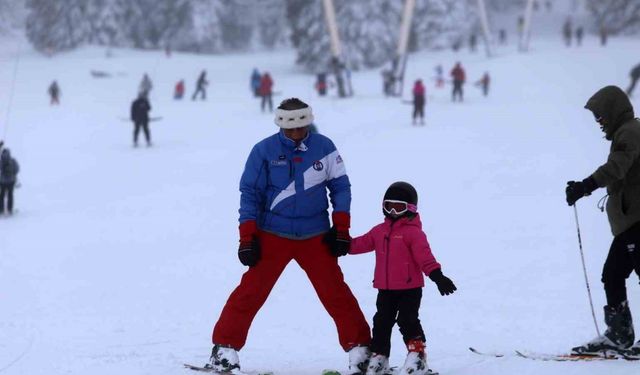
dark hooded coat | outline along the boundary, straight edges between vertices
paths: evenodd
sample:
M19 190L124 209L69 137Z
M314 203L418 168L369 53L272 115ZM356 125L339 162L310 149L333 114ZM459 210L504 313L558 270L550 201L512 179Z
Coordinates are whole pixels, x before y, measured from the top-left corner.
M618 235L628 229L634 224L640 221L640 121L634 117L633 108L626 94L619 88L615 86L607 86L595 93L588 101L585 107L594 113L595 117L602 117L601 124L607 140L612 141L607 162L598 168L592 175L598 187L606 187L609 197L606 207L609 222L614 236Z

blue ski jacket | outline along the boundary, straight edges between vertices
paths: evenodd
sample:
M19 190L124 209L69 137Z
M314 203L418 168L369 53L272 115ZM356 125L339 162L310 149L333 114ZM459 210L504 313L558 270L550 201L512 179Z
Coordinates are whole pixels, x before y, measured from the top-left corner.
M256 220L258 228L289 238L300 239L308 238L326 232L330 228L328 208L327 188L334 212L344 212L349 213L351 200L350 184L343 161L332 141L321 134L311 133L296 146L295 142L284 136L283 130L261 141L253 147L245 166L240 183L241 198L239 211L241 224L249 220Z

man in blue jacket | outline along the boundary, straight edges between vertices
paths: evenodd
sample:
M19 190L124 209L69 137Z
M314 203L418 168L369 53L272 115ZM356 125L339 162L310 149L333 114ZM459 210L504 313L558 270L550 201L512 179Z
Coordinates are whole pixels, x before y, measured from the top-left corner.
M229 371L240 368L237 352L244 346L251 323L289 261L295 260L306 273L323 305L334 320L342 348L349 353L349 366L354 374L364 373L368 360L369 326L353 294L344 281L337 257L347 254L351 239L349 234L351 193L350 184L343 161L332 141L323 135L309 132L309 126L313 121L312 109L306 104L295 97L282 102L276 111L275 123L281 128L279 132L261 141L254 146L248 158L240 183L240 242L238 254L241 263L249 268L242 277L240 284L231 294L213 331L212 340L214 345L209 365L218 371ZM331 227L328 212L327 188L333 209Z

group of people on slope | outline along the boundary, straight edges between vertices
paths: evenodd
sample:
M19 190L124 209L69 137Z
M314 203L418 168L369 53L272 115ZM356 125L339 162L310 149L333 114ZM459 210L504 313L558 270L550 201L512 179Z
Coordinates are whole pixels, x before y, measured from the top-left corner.
M273 112L273 103L272 99L273 95L273 90L274 82L271 76L268 72L260 73L257 68L253 69L250 79L250 88L254 96L261 98L261 110L264 112L268 106L269 112Z
M413 125L419 124L424 125L424 108L426 104L426 88L422 80L418 79L414 83L412 91L413 99ZM450 73L452 80L452 101L463 101L463 86L466 81L466 73L460 62L457 61ZM481 87L484 97L488 96L490 83L491 80L488 72L485 72L480 80L476 81L474 86ZM440 88L444 87L445 79L444 81L443 70L441 65L436 65L436 87Z
M389 371L390 342L392 327L398 323L408 351L402 374L425 374L428 368L425 350L426 338L419 319L419 310L424 283L423 274L433 280L443 296L456 291L454 283L442 273L441 267L432 253L418 213L418 195L413 186L405 182L397 182L389 186L380 203L385 220L363 235L352 239L350 232L351 185L342 157L331 140L325 136L308 131L314 119L311 107L299 99L291 98L282 102L275 112L275 122L280 129L277 133L257 143L251 151L240 181L240 214L238 258L242 264L249 267L242 277L239 285L230 295L214 328L212 336L213 346L209 367L222 372L240 369L238 353L245 344L251 323L289 261L294 261L305 271L323 305L335 322L341 347L348 353L350 374L383 374ZM373 286L379 290L372 332L356 300L344 279L338 261L339 256L372 252L377 253ZM334 209L329 220L327 189Z

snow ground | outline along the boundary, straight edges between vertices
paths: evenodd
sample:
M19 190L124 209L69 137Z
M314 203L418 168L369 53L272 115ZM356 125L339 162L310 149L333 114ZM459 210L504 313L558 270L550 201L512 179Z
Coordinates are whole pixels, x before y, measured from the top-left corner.
M346 163L353 187L353 235L361 234L383 219L378 205L387 186L398 179L414 183L420 194L419 209L435 255L460 289L454 296L442 297L428 280L420 313L428 338L430 366L444 374L636 374L637 363L546 363L513 358L495 359L475 356L466 347L507 352L516 349L558 353L595 335L580 264L573 211L563 202L565 181L584 178L606 159L608 147L590 113L581 108L592 93L606 84L628 85L628 69L637 62L638 39L613 39L604 50L591 35L581 49L564 49L557 34L533 40L530 54L516 54L514 44L501 48L496 58L447 51L412 55L408 69L408 83L421 76L428 83L427 127L410 126L410 106L382 97L379 71L354 73L354 99L318 98L313 91L313 79L292 67L293 52L215 56L175 55L168 59L160 53L119 50L108 60L101 49L89 48L51 58L40 56L17 39L3 39L0 51L0 130L22 167L22 188L16 191L18 215L0 220L0 374L182 374L181 363L205 363L210 349L210 331L229 293L237 284L244 269L236 259L238 180L252 144L277 130L270 115L259 112L259 103L249 95L248 77L253 66L272 72L280 99L294 95L312 103L320 131L334 140ZM335 329L300 268L291 263L254 322L247 346L240 352L243 369L275 369L279 375L319 374L322 368L345 368L347 358L338 345ZM604 296L598 277L611 239L606 217L594 208L602 190L578 203L585 254L601 328ZM131 125L123 121L143 72L148 72L156 85L151 94L154 115L164 119L151 125L155 144L152 149L130 147ZM465 104L450 103L448 90L433 87L433 67L440 62L448 70L457 59L463 62L471 82L489 70L494 82L488 99L467 84ZM371 288L373 255L341 258L340 264L369 321L375 312L375 290ZM170 94L177 79L186 78L188 95L200 70L207 68L211 82L208 102L173 101ZM50 108L44 91L54 78L62 87L62 106ZM640 322L640 291L635 274L628 283L632 311ZM403 363L404 349L398 331L393 334L392 364ZM93 79L88 71L99 68L116 74L112 79ZM18 50L19 56L13 97L10 90Z

